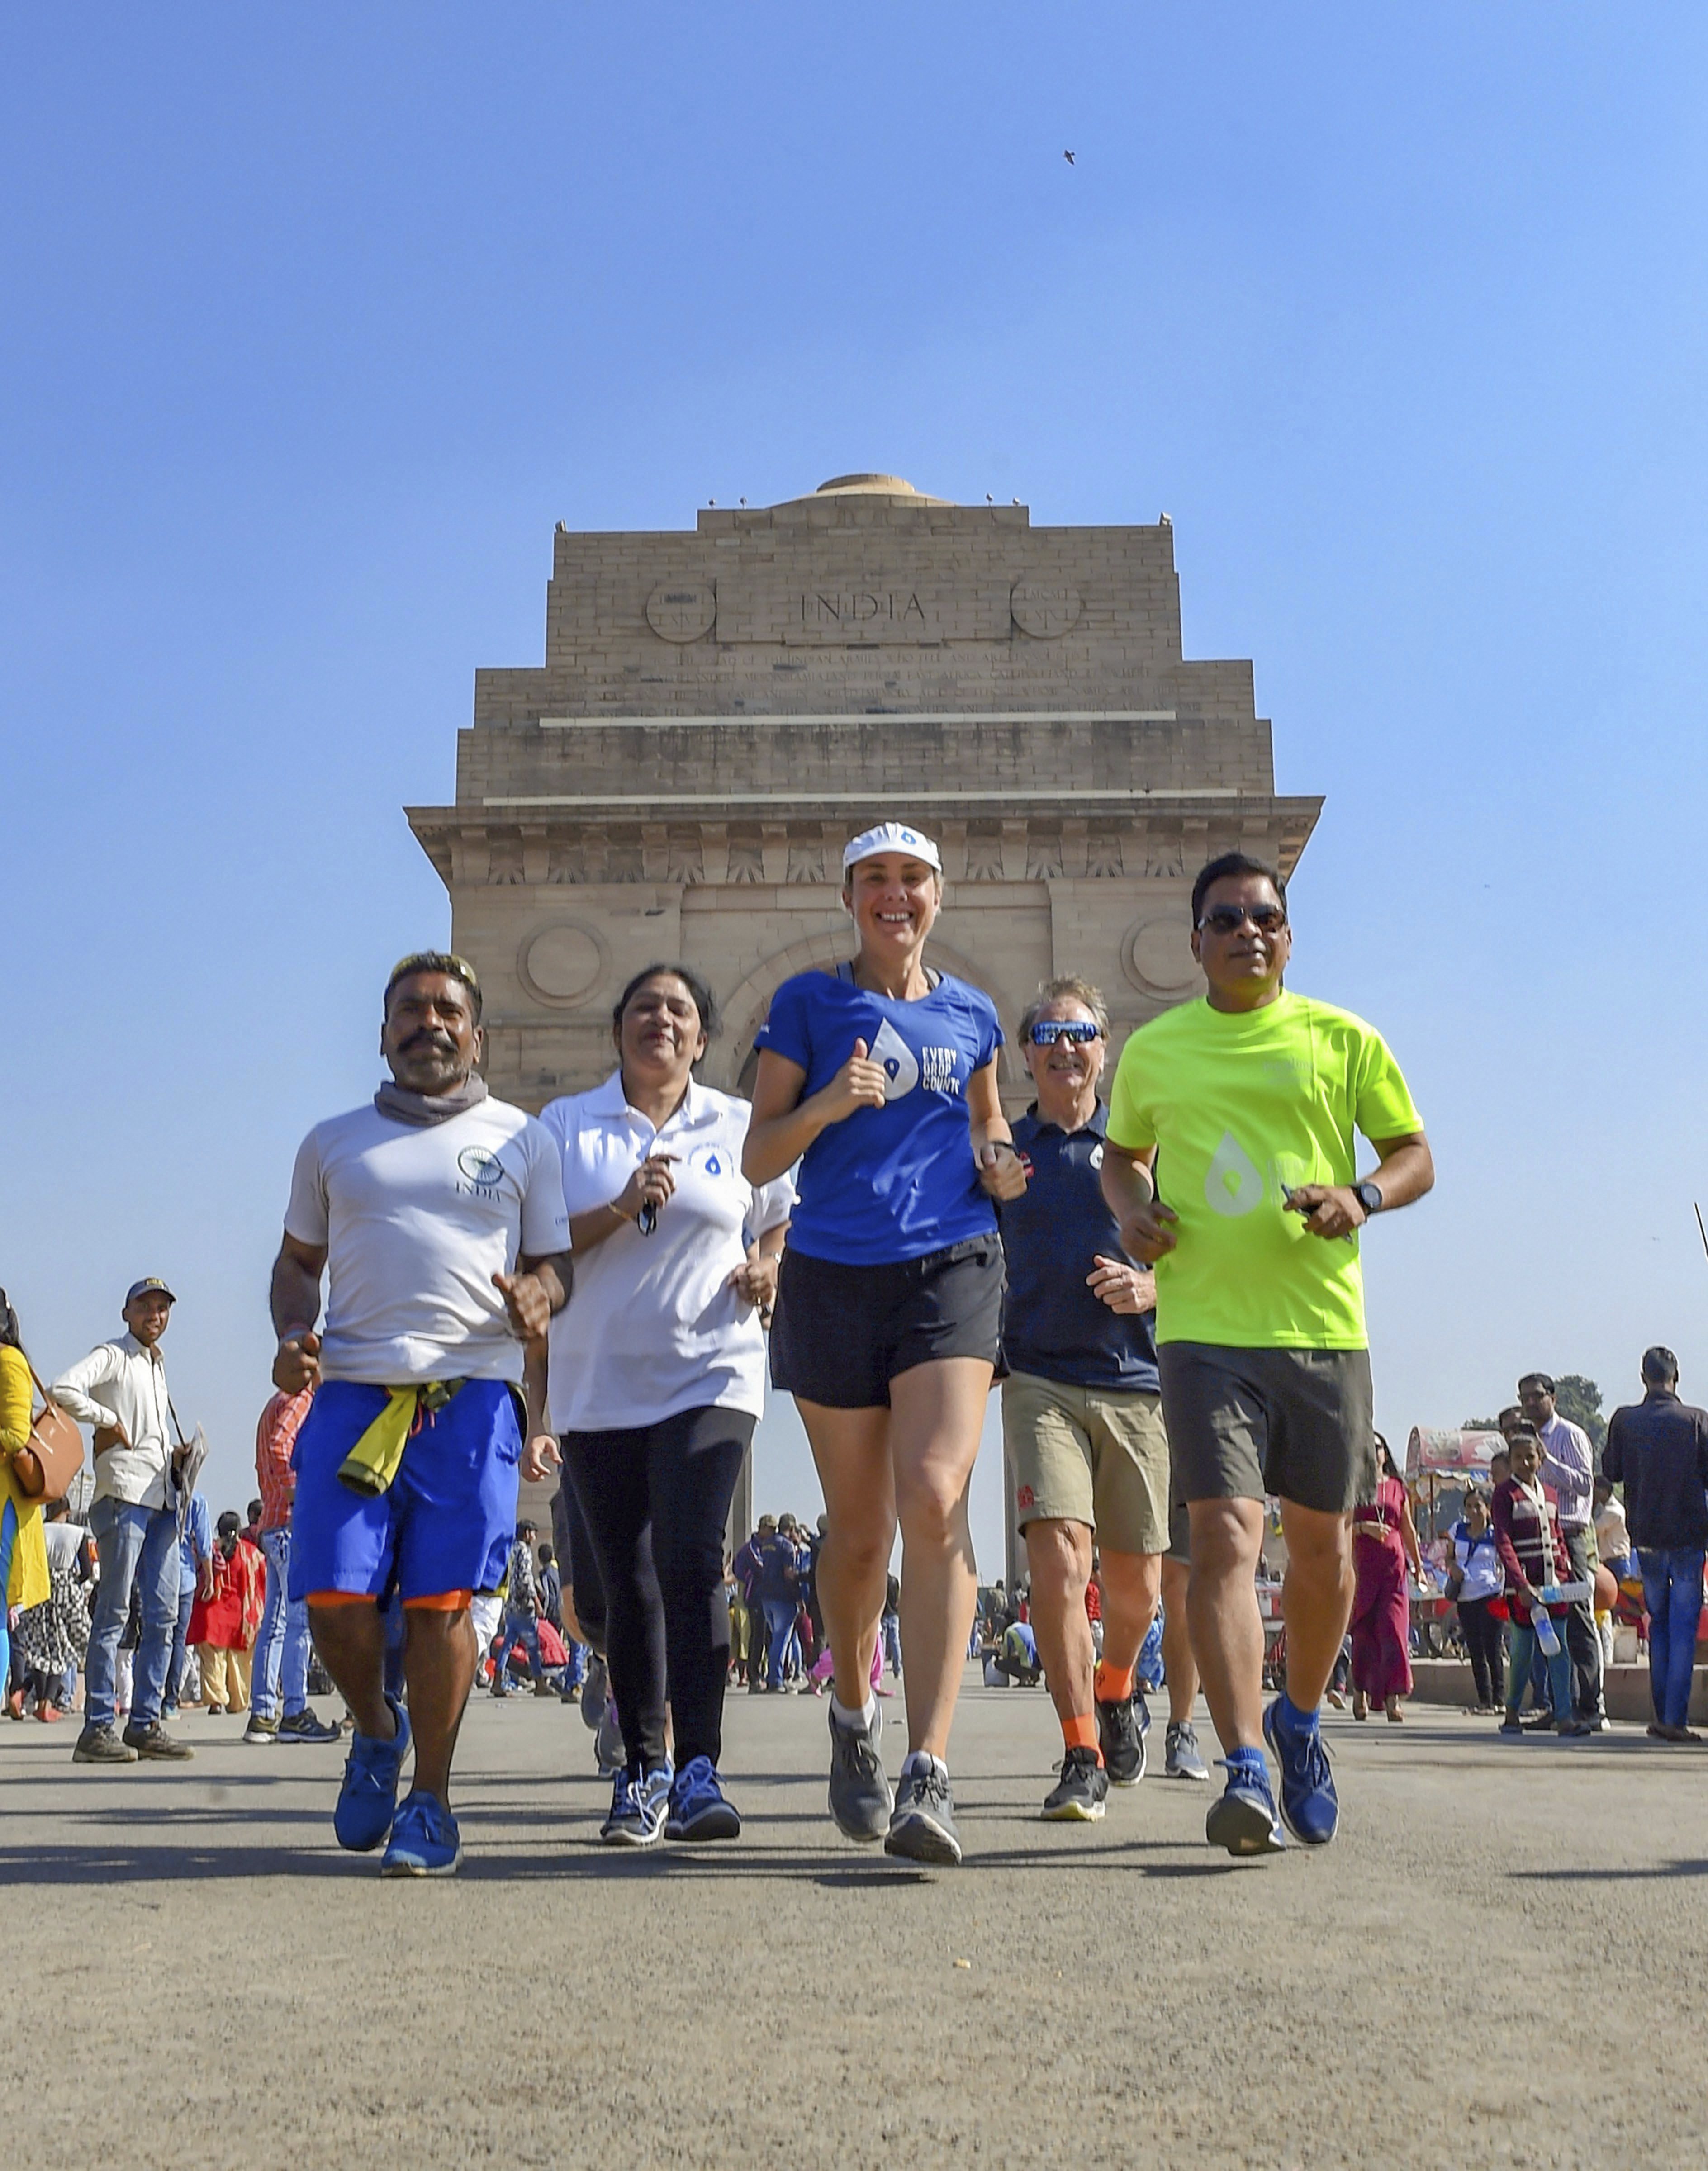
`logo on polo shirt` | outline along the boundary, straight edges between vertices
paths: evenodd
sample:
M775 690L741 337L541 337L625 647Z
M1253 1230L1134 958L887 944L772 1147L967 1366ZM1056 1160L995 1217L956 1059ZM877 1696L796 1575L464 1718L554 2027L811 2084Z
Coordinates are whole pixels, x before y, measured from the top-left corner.
M687 1165L713 1178L732 1177L737 1172L737 1163L728 1149L722 1145L695 1147L687 1156Z

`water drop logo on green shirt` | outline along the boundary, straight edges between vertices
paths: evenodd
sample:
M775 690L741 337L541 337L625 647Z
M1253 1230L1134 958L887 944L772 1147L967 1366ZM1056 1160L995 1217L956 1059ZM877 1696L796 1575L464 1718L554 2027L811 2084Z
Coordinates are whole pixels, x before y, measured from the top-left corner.
M1207 1203L1217 1214L1232 1218L1254 1212L1265 1198L1265 1187L1262 1174L1230 1130L1225 1131L1205 1174L1204 1193Z

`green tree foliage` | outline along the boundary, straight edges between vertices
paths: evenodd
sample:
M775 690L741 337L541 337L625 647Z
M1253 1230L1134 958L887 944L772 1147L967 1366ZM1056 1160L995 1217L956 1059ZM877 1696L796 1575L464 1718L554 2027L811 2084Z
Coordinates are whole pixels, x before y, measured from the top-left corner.
M1556 1376L1555 1405L1559 1414L1580 1426L1588 1435L1598 1458L1607 1431L1606 1420L1601 1412L1602 1394L1596 1382L1584 1375L1571 1374Z

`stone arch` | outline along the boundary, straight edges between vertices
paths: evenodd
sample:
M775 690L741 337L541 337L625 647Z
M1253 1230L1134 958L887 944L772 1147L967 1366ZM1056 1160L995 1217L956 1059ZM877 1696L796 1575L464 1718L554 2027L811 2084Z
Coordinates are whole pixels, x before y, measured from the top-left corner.
M726 1030L701 1068L707 1082L724 1091L749 1095L757 1061L754 1042L777 988L787 979L808 970L832 971L852 953L851 928L840 928L803 937L775 952L721 999ZM983 973L965 954L932 935L927 947L927 962L995 997ZM998 1075L1005 1088L1024 1086L1026 1077L1007 1044L998 1054ZM710 1075L715 1055L717 1076Z

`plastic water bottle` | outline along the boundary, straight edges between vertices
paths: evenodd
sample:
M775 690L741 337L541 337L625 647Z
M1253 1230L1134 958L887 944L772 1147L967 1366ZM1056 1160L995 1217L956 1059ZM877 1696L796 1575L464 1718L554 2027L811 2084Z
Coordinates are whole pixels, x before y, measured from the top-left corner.
M1533 1616L1533 1626L1539 1647L1546 1656L1550 1659L1560 1652L1560 1645L1559 1636L1550 1616L1539 1604Z

